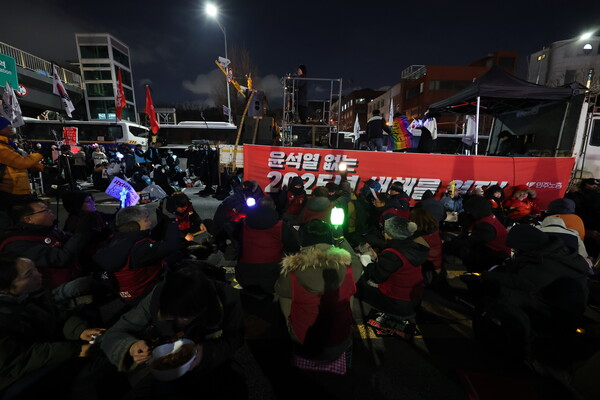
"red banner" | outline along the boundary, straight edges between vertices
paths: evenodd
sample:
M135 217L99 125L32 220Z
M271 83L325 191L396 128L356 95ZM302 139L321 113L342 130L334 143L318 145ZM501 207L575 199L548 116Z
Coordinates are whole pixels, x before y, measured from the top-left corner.
M575 160L570 157L555 158L527 157L522 158L381 152L328 149L244 145L244 180L256 180L265 192L278 192L293 176L301 176L305 182L305 188L309 194L315 186L323 186L329 182L338 183L342 180L338 170L340 162L346 163L348 172L348 180L355 190L362 187L362 183L370 179L378 180L384 193L393 181L401 181L404 185L404 189L414 201L418 201L426 190L431 190L439 199L450 183L454 180L456 189L464 193L477 186L485 188L496 183L504 188L516 185L525 184L536 190L540 207L545 208L550 201L564 196Z
M76 127L63 127L63 143L66 145L73 145L71 146L77 145L78 141L78 128Z

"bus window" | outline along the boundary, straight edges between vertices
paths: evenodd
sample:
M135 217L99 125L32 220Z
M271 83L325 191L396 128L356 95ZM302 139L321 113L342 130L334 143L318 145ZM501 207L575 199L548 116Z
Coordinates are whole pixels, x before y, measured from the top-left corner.
M590 142L589 142L591 146L600 146L600 119L595 119L594 121L593 119L593 124L591 133L590 138Z
M135 136L140 137L147 137L148 135L148 130L142 128L131 126L129 126L129 132Z

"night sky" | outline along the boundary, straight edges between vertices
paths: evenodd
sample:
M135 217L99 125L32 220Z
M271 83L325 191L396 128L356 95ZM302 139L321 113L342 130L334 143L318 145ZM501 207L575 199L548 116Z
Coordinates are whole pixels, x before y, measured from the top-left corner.
M526 56L557 40L572 38L590 30L600 30L600 2L587 0L559 1L539 0L501 1L377 1L299 0L295 1L251 0L223 0L215 2L221 9L220 21L227 31L229 46L246 47L259 72L256 83L276 105L282 94L279 78L294 71L299 64L307 64L310 78L344 78L344 92L362 88L380 89L398 82L403 69L413 64L465 65L497 50L519 51L519 70L524 76L527 66ZM64 64L68 60L76 60L75 32L108 32L130 46L138 108L143 107L143 84L151 84L155 106L186 102L196 102L211 106L210 94L215 80L225 80L213 61L224 52L223 35L216 22L204 16L204 2L190 0L100 1L35 0L7 1L3 5L3 15L0 25L0 40L42 58Z

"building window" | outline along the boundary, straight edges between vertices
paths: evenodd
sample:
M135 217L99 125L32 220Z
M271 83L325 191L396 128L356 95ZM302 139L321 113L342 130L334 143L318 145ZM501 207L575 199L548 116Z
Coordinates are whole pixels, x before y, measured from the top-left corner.
M92 59L105 58L109 58L108 53L108 46L80 46L81 58L88 58Z
M113 87L112 83L86 83L86 89L88 97L114 97Z
M110 68L110 64L89 63L84 62L82 64L83 69L84 68Z
M114 100L90 100L89 103L90 115L91 119L116 119L115 108L115 104Z
M129 72L125 70L121 70L123 84L128 86L133 87L132 82L131 76L130 72Z
M126 100L129 101L134 102L133 90L123 87L124 91Z
M364 104L366 103L366 99L364 98L360 98L356 100L356 104Z
M112 81L112 77L111 72L110 70L93 70L95 71L84 70L84 80L88 81L91 80L105 80Z
M421 85L418 85L414 87L407 90L405 95L406 99L410 99L417 96L421 93Z
M125 54L113 47L112 49L113 51L113 56L114 60L127 67L129 67L129 57Z
M600 146L600 120L594 120L593 129L592 129L590 141L590 145L595 146Z

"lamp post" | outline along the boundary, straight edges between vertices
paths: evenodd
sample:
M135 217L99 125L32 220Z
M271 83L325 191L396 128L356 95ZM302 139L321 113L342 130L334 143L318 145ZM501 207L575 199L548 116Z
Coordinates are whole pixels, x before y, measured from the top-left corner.
M218 8L214 4L210 3L206 3L205 10L206 14L210 17L216 21L224 36L225 52L225 58L229 61L228 57L227 44L227 36L225 28L221 24L218 19ZM228 121L230 124L233 122L231 105L230 94L230 90L229 77L227 74L226 78L227 88L227 104L229 112L228 113ZM229 67L227 64L226 71L229 72Z

